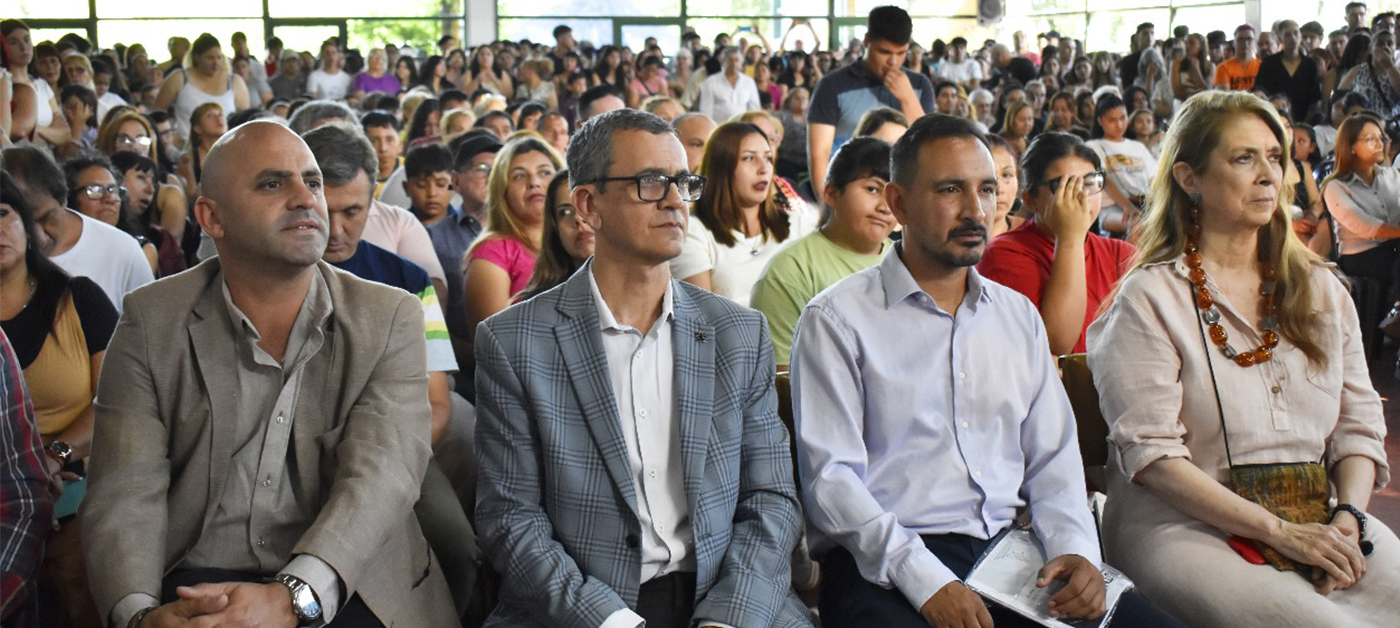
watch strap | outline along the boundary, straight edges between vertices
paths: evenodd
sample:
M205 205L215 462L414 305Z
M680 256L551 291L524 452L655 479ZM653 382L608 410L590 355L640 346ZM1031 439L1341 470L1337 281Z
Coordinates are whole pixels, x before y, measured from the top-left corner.
M1367 516L1357 508L1350 504L1344 503L1339 503L1333 510L1331 519L1335 519L1336 515L1341 512L1346 512L1352 515L1358 521L1359 535L1359 539L1365 539L1367 530Z
M293 575L285 573L280 573L273 577L275 581L287 587L292 599L292 609L299 626L315 625L322 617L322 610L319 599L309 584ZM307 605L301 598L303 594L310 597L311 604Z

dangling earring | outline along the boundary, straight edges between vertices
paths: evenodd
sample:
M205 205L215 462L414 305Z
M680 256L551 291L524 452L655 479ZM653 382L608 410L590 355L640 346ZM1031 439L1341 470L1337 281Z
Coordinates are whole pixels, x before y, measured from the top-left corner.
M1192 213L1193 217L1193 221L1196 219L1198 210L1203 200L1203 195L1199 192L1191 192L1189 196L1193 204L1193 208Z

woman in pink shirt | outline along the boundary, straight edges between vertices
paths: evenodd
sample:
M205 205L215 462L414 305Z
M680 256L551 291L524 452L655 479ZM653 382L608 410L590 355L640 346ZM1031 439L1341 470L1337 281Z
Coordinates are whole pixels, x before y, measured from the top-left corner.
M540 248L547 186L557 171L564 167L563 158L537 135L520 136L506 143L497 155L488 180L485 231L475 240L465 256L464 282L468 329L474 329L478 323L508 306L512 298L526 287L532 274Z

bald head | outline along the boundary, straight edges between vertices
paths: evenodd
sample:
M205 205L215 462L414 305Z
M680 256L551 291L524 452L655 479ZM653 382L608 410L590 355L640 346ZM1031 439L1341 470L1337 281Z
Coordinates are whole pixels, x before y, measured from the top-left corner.
M213 144L202 166L200 181L201 195L218 200L227 192L232 173L250 166L254 163L252 153L265 151L274 145L284 148L297 146L309 156L310 150L302 139L281 123L265 119L251 121L229 131Z
M212 146L206 159L201 183L202 193L195 203L195 212L201 226L213 240L226 269L238 268L249 277L259 277L263 280L296 275L306 271L320 259L326 247L327 218L322 173L313 154L301 138L279 123L261 120L241 125L223 136Z

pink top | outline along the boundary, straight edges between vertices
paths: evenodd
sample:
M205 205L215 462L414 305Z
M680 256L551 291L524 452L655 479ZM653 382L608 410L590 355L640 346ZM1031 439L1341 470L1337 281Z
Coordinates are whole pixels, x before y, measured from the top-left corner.
M533 273L537 257L523 244L514 238L498 237L485 241L472 248L467 255L467 265L473 260L480 259L496 265L506 271L510 279L510 292L512 296L525 289Z

